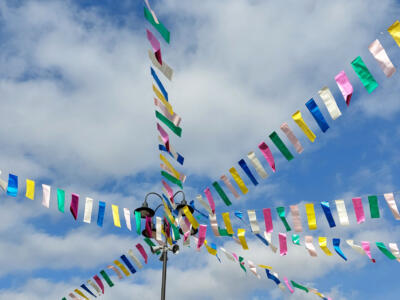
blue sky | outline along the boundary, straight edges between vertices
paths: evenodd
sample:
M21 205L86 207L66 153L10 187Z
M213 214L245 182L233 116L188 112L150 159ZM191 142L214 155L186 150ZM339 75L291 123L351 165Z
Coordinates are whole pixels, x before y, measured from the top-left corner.
M233 204L229 209L217 199L217 212L256 209L259 222L263 229L262 208L300 204L303 228L307 227L303 203L315 202L318 228L315 232L305 231L300 235L324 236L341 239L348 262L344 262L336 255L327 258L319 248L317 258L311 258L304 247L289 246L288 256L281 257L247 234L250 250L244 251L234 241L214 238L210 229L208 239L257 263L270 264L281 275L319 290L335 299L392 298L400 292L396 282L398 263L389 260L373 246L371 252L377 263L373 264L346 245L343 240L397 242L398 226L382 197L383 193L399 191L399 100L398 73L388 80L368 51L368 45L378 37L396 67L400 65L400 49L385 30L398 18L400 7L397 1L338 1L327 3L309 0L276 2L239 0L235 1L171 1L151 1L159 18L171 32L171 45L162 42L163 59L176 70L172 83L163 79L175 111L182 116L183 137L173 139L174 147L185 156L186 194L191 199L232 167L251 150L256 152L270 176L256 187L242 175L251 192L237 200L229 194ZM80 213L82 217L84 197L90 197L132 209L140 205L147 191L161 191L155 121L145 28L151 28L142 16L142 3L127 1L30 1L5 1L0 4L1 41L0 66L1 117L0 122L0 169L5 180L8 173L18 174L22 187L25 178L52 185L50 210L41 206L41 193L39 189L34 202L23 197L24 188L17 198L0 195L0 299L60 299L140 241L140 237L125 229L115 229L108 209L104 228L73 220L69 213L63 215L57 211L55 189L61 188L81 195ZM207 253L186 248L177 256L169 258L167 298L225 299L319 299L316 295L296 291L295 295L280 291L263 273L261 281L221 255L222 264ZM145 268L130 278L120 281L104 295L102 299L156 299L159 295L162 266L154 257ZM281 157L267 137L276 130L295 154L295 152L278 128L287 121L306 149L290 163ZM318 202L345 199L352 226L329 229ZM368 95L349 64L360 54L379 84L377 90ZM344 68L355 88L350 107L346 107L333 77ZM343 115L335 121L331 120L317 92L325 85L331 89ZM315 99L331 128L325 133L321 132L303 104L312 97ZM290 118L298 108L318 138L312 145ZM263 139L270 145L276 158L277 172L273 175L256 147ZM351 205L353 196L362 196L367 218L365 223L357 225ZM378 193L382 218L370 220L366 196ZM277 233L284 230L274 213L276 229L273 238L277 245Z

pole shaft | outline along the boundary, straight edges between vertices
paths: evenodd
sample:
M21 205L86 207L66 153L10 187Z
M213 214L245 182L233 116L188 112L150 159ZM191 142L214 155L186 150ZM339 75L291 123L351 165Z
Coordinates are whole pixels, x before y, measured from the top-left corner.
M164 248L163 251L163 262L162 279L161 296L161 300L165 300L166 286L167 267L167 256L168 252L167 248Z

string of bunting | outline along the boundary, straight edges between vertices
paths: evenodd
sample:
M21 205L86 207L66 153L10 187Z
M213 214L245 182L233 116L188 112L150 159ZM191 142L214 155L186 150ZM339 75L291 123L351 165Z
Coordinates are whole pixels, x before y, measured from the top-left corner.
M375 59L386 76L390 77L394 74L396 70L380 41L377 39L368 46L369 51ZM371 93L378 87L378 84L361 57L359 56L351 62L352 68L368 92ZM237 191L229 178L225 174L221 176L221 180L236 199L248 193L249 188L235 167L230 167L229 172L240 191ZM329 88L325 86L318 93L332 120L339 118L342 114ZM340 71L334 78L339 89L348 107L353 93L353 86L344 71ZM323 133L329 129L329 125L315 100L312 98L304 104ZM283 156L289 161L295 158L287 145L282 140L278 133L275 131L268 135L272 143ZM314 142L317 135L313 132L305 121L300 109L292 115L292 119L310 141ZM283 133L288 139L295 149L298 154L302 153L304 148L288 123L284 122L280 128ZM270 148L264 140L257 147L273 172L276 172L276 165L275 158ZM251 165L262 180L268 178L268 174L253 150L247 156ZM240 159L238 162L239 167L254 186L258 185L258 180L245 159ZM228 206L233 204L217 180L212 184L222 201ZM400 22L397 21L387 29L389 33L400 47ZM210 189L206 188L204 193ZM208 195L206 199L211 199Z

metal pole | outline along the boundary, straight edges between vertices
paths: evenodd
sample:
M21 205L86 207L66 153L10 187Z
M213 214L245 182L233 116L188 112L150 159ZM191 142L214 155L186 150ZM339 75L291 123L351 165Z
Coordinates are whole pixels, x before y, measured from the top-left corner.
M163 249L162 257L163 261L162 279L161 296L161 300L165 300L166 286L167 265L167 261L168 247L165 245Z

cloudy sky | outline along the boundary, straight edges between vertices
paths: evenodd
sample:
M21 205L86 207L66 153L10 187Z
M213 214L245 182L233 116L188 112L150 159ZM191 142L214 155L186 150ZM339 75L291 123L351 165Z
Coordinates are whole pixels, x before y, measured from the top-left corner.
M304 203L316 203L318 231L301 233L303 245L304 235L326 236L330 239L340 238L349 261L345 262L338 256L327 257L319 248L317 258L310 257L304 246L289 245L288 256L280 257L246 232L250 250L245 251L232 240L214 237L209 229L208 240L257 263L271 265L280 275L319 290L335 299L387 299L398 295L400 288L395 280L399 271L398 261L390 261L373 245L372 254L378 263L374 264L344 244L344 240L396 242L400 232L383 198L383 193L400 191L400 150L400 110L398 74L387 79L368 50L368 45L378 37L396 67L400 65L400 50L386 30L400 15L400 2L392 0L285 1L238 0L230 1L167 0L150 1L159 18L171 32L171 44L165 44L161 37L163 59L175 70L173 81L169 82L160 74L174 109L182 118L183 137L171 136L174 148L185 156L185 166L179 169L188 176L185 186L187 197L192 199L233 166L250 151L255 151L270 176L256 187L242 174L250 192L238 200L228 193L234 205L228 208L217 197L217 212L256 209L262 229L262 208L273 208L276 229L272 239L277 245L277 233L285 231L275 212L275 207L299 204L304 228L307 228ZM79 221L57 211L55 189L60 188L72 193L132 209L139 206L148 191L161 192L158 145L148 51L150 47L145 34L146 27L157 33L144 18L142 1L110 1L6 0L0 2L0 138L2 179L7 180L8 173L19 175L20 189L17 199L0 192L0 299L60 299L143 240L133 232L113 227L111 209L107 209L104 228L81 222L84 207L81 200ZM280 290L258 269L261 279L243 271L220 253L221 263L203 249L198 253L192 246L169 258L167 295L169 299L308 299L319 299L316 295L296 291L295 295ZM154 257L143 270L121 281L113 276L116 286L106 291L103 299L158 299L161 277L161 263ZM318 202L345 199L351 224L329 229ZM349 64L358 54L362 57L380 86L372 94L368 94ZM333 122L317 93L323 86L329 86L343 115ZM333 77L344 69L355 88L350 107L346 106ZM314 97L331 128L323 134L303 104ZM276 130L296 157L288 163L272 145L267 136ZM278 128L287 121L306 149L298 155ZM291 115L299 109L317 137L311 144L293 121ZM276 158L277 171L274 175L256 147L262 140L269 144ZM362 196L367 219L365 223L357 225L351 203L353 196ZM378 195L382 218L371 220L366 197L372 194ZM42 207L39 187L42 183L52 185L50 209ZM37 181L36 200L32 201L24 197L26 177Z

